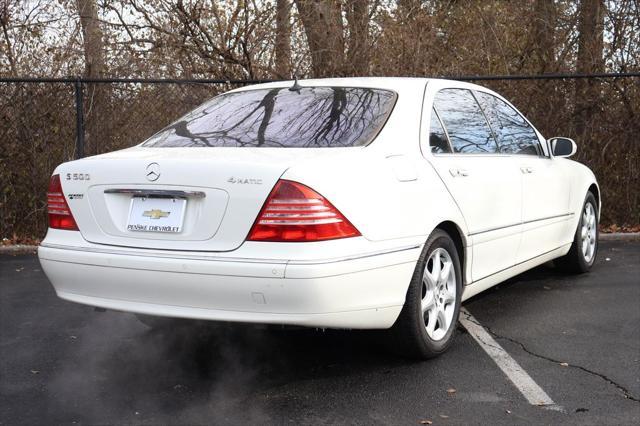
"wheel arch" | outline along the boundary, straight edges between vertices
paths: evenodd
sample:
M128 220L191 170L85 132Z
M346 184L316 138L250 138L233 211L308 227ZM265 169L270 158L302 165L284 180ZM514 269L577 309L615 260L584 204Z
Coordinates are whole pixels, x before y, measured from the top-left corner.
M458 225L452 221L448 220L440 223L434 229L440 229L444 231L451 237L455 244L457 253L461 263L461 269L464 278L468 275L466 273L467 269L467 258L465 249L468 245L464 233ZM466 284L467 279L463 279L463 285Z
M589 187L587 192L591 192L594 196L598 205L598 219L600 218L601 206L601 199L600 190L597 184L594 181Z

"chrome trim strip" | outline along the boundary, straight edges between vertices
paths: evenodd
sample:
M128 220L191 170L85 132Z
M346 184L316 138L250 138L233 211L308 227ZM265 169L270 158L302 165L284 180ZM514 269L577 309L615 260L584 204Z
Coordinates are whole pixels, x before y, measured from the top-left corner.
M467 236L474 236L485 233L495 231L512 227L522 225L522 222L512 224L482 230L467 234L469 235Z
M547 217L543 218L526 221L522 221L517 223L512 224L478 231L468 234L468 236L474 236L485 233L499 230L504 229L511 227L533 223L552 219L572 216L574 215L573 211L572 213L568 213L557 215Z
M216 256L188 255L150 252L145 252L129 250L121 250L107 249L92 247L76 247L45 243L41 243L41 247L64 250L128 256L151 257L182 260L196 260L220 262L255 263L299 265L311 265L333 263L359 259L417 249L422 245L415 245L407 246L367 253L326 259L297 260L267 259L244 258Z
M135 196L149 197L150 196L180 198L205 198L206 196L205 192L201 191L164 190L150 189L137 189L117 188L105 189L104 194L129 194Z
M552 219L564 217L573 216L574 214L572 211L571 213L567 213L558 215L551 216L539 219L536 219L522 222L523 225L526 224Z

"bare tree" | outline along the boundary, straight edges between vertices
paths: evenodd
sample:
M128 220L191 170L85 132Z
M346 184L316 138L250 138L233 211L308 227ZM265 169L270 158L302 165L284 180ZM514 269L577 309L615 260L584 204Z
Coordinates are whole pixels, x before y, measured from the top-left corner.
M370 6L368 1L360 0L347 0L345 4L349 35L348 40L347 65L349 64L351 73L358 75L366 75L368 71L369 61L369 32Z
M103 34L98 16L95 0L76 0L78 12L82 29L85 63L85 76L89 78L98 78L104 76L105 66L105 54Z
M579 5L578 32L578 47L576 69L577 73L596 73L604 71L604 44L603 37L605 6L603 0L581 0ZM598 105L596 101L599 96L598 85L593 82L578 80L576 84L575 101L576 123L576 133L580 136L584 137L587 127Z
M534 65L537 72L542 73L548 72L550 68L554 68L553 64L555 61L555 33L557 14L555 0L536 0L535 5L533 27L532 32L534 43L533 56L536 63Z
M343 74L342 70L344 59L344 43L342 17L340 3L333 0L295 0L304 28L312 61L313 74L317 77L323 77Z
M276 24L275 47L275 74L281 78L290 77L291 59L291 31L290 14L291 4L290 0L276 0Z
M105 53L104 38L98 15L96 0L75 0L82 30L85 65L84 76L88 78L102 78L105 73ZM101 130L101 123L100 119L103 115L101 111L105 108L108 97L105 92L107 88L99 84L89 84L87 88L87 112L86 116L87 124L86 129L85 152L95 154L99 152L99 141Z

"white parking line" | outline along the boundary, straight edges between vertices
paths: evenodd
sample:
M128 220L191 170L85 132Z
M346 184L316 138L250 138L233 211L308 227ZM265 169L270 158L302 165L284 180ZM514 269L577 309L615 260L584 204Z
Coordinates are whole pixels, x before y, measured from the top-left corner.
M494 361L498 366L511 381L527 400L530 404L544 407L551 410L563 411L562 407L558 406L547 394L522 368L493 338L465 308L461 308L460 322L479 345Z

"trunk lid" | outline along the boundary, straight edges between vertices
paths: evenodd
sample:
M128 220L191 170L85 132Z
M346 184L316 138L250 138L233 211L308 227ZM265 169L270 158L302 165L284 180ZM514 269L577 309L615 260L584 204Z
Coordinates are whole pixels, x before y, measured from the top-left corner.
M321 156L322 149L244 148L134 148L62 164L55 172L60 174L63 190L82 236L91 243L157 249L207 251L231 251L240 246L244 241L270 191L289 166L306 158Z

